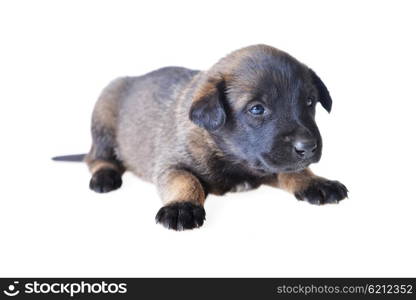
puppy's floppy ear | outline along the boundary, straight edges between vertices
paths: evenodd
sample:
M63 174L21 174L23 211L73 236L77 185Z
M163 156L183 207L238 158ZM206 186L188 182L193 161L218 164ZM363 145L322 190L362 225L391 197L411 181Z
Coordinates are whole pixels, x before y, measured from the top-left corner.
M317 89L319 96L318 94L319 99L318 100L328 113L331 111L332 105L332 99L326 86L325 85L316 73L311 69L309 69L312 79L313 83Z
M191 105L189 116L190 120L199 126L209 131L215 131L224 125L226 119L226 115L224 105L226 94L225 80L220 77L210 77L203 83L197 91Z

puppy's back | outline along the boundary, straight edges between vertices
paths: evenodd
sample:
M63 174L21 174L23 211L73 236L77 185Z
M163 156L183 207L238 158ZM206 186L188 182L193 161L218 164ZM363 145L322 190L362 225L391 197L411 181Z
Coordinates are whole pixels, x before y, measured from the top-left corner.
M158 155L158 150L164 139L163 135L170 131L165 128L174 126L174 112L175 102L182 91L186 86L199 71L192 70L180 67L166 67L138 77L128 77L124 79L126 82L126 90L120 102L118 126L117 131L117 153L125 166L132 171L141 177L150 181Z

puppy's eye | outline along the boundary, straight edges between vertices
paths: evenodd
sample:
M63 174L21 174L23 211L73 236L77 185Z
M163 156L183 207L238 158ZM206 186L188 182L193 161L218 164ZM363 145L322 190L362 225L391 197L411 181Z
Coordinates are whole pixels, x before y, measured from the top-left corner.
M254 115L260 115L264 114L265 110L265 109L262 105L258 104L253 106L249 109L249 112Z
M308 106L312 106L314 103L314 98L310 97L309 97L306 102L307 107Z

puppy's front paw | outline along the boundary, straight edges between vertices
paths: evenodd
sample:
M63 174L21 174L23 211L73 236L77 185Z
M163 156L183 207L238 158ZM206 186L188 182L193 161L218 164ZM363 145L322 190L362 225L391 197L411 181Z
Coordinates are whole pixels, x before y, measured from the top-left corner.
M92 190L99 193L105 193L117 189L122 185L122 181L120 173L115 170L111 169L101 169L94 173L90 181L89 187Z
M348 189L341 183L337 181L328 180L323 178L319 178L311 181L311 183L303 190L295 193L295 197L299 200L304 200L309 202L309 203L317 205L333 203L337 203L347 197L348 197Z
M190 202L174 202L176 203L169 204L165 206L160 209L156 216L156 222L161 224L166 228L180 231L182 230L191 229L202 226L205 219L205 210L201 205L197 205Z

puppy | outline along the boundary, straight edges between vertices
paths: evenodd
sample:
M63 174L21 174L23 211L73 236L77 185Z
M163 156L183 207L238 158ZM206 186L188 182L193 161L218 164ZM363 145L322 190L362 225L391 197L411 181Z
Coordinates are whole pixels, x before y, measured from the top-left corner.
M205 218L204 202L208 194L222 195L227 192L253 189L265 184L281 188L294 194L296 198L314 204L336 203L347 197L348 190L342 183L314 175L308 166L321 160L322 140L314 119L316 106L318 102L330 113L332 100L326 86L312 70L285 52L266 45L254 45L235 51L223 58L207 71L199 71L178 67L166 67L138 77L125 77L116 79L105 88L96 103L92 118L92 148L85 158L92 175L89 188L99 193L108 192L121 187L123 171L129 170L141 178L156 185L164 205L156 215L156 221L169 229L178 230L192 229L203 225ZM81 160L82 156L57 157L56 160Z

